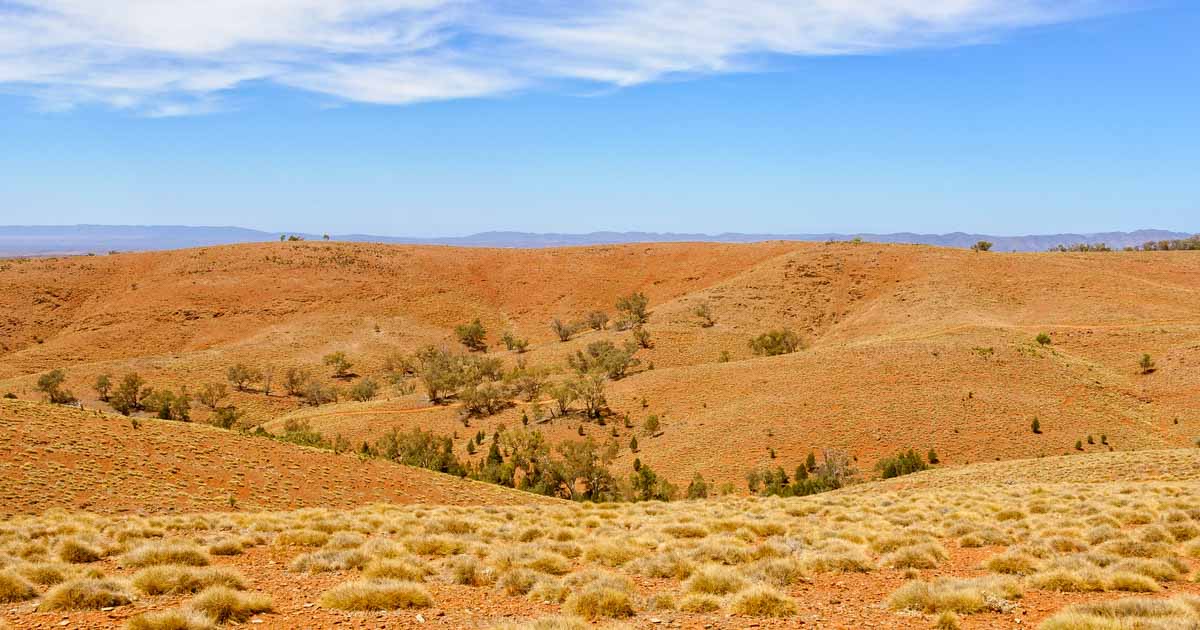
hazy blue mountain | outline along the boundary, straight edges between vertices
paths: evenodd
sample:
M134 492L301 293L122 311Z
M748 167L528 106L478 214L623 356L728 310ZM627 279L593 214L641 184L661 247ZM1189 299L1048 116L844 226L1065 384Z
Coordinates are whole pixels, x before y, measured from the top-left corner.
M1186 238L1190 233L1146 229L1130 232L1004 236L962 233L936 234L897 233L887 234L757 234L727 233L712 235L695 233L595 232L583 234L538 233L495 231L457 237L414 238L358 234L332 235L330 239L341 241L447 245L481 247L553 247L648 242L752 242L775 240L819 241L861 239L868 242L921 244L965 248L983 239L994 243L994 251L1043 251L1058 245L1105 243L1114 248L1139 245L1147 241ZM233 227L76 225L72 226L0 226L0 256L17 256L94 253L184 248L224 244L279 240L280 233ZM294 233L308 240L321 240L322 235Z

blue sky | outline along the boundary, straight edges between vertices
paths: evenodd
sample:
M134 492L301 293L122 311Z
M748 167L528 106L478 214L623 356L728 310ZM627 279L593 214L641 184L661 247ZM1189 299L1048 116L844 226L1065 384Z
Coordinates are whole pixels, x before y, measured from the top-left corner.
M407 235L454 235L494 229L577 232L607 229L692 232L971 231L1006 234L1160 228L1200 232L1200 7L1196 3L1011 0L868 0L853 3L758 0L484 3L467 0L177 0L110 2L0 0L0 224L137 223L247 226L270 230Z

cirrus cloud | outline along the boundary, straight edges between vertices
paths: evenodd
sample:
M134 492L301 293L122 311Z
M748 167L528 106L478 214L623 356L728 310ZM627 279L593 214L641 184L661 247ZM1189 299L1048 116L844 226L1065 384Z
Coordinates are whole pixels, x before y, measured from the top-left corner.
M875 53L923 47L971 44L1017 29L1078 19L1116 8L1113 2L1098 0L589 0L491 1L471 0L0 0L0 89L34 97L46 108L63 109L86 103L99 103L148 115L178 115L219 109L222 97L254 81L324 94L345 101L397 104L504 94L564 80L622 87L678 76L755 70L755 60L770 55L819 56Z

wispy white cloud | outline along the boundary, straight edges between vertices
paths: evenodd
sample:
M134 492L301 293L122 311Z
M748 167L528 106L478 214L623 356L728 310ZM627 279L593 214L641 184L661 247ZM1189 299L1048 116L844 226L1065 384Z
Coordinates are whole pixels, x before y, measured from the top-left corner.
M844 55L972 43L1017 29L1077 19L1115 8L1116 0L547 0L535 2L467 0L0 0L0 86L38 98L44 107L60 109L91 101L151 115L180 115L217 109L220 96L253 81L269 82L353 101L394 104L495 95L564 79L624 87L670 76L754 70L753 60L766 55Z

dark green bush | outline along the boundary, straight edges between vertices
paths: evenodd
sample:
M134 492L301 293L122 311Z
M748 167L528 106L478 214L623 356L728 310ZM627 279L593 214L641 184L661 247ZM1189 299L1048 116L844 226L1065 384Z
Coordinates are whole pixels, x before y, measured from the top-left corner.
M912 449L902 451L891 457L883 458L877 462L876 469L884 479L892 478L927 469L928 465L921 455Z

